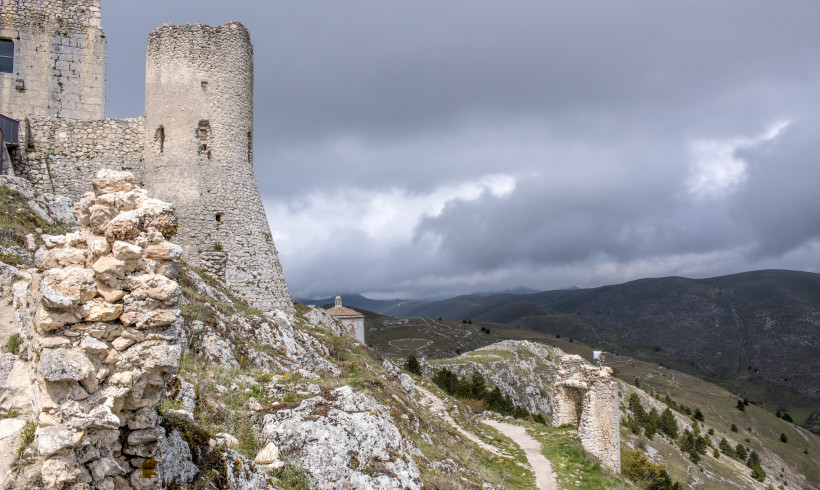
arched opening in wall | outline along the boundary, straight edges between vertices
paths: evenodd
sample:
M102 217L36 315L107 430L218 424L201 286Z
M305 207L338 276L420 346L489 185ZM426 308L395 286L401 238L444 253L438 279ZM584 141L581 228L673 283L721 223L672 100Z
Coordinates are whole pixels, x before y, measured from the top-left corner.
M247 136L247 157L248 163L253 164L253 138L252 131L248 131Z
M199 155L207 156L210 160L211 155L211 151L208 147L208 141L210 133L210 125L208 120L200 120L198 124L197 130L198 150Z
M218 223L216 224L221 224L223 221L223 213L216 213L215 216L215 221Z
M159 154L164 152L165 133L164 126L160 125L155 132L153 143L153 151Z

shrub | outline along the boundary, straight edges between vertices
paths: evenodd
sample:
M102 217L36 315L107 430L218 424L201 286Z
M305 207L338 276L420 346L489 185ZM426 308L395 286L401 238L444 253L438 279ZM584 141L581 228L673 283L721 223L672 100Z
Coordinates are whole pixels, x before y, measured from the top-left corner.
M782 416L782 420L792 423L793 421L792 417L787 413L784 413Z
M19 333L15 333L7 340L6 348L10 353L17 354L21 345L22 345L22 341L21 337Z
M736 408L742 412L745 412L745 406L743 401L741 400L737 400L737 404Z
M627 449L621 451L621 471L623 475L634 483L637 488L645 489L670 490L675 490L681 488L678 482L672 482L666 469L665 465L650 462L639 450L631 450Z
M738 429L736 425L734 424L731 425L731 430L732 432L736 432L737 434L738 430Z
M781 433L780 437L780 441L787 444L788 440L787 436L783 433Z
M407 359L404 366L406 370L412 374L418 375L422 375L422 368L420 363L418 359L415 355L410 355Z

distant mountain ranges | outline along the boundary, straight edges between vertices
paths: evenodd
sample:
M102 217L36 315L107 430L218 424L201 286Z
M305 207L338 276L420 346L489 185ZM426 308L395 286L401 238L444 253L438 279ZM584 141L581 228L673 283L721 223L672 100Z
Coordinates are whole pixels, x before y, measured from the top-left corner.
M695 370L723 381L727 388L737 393L755 393L792 392L805 400L820 402L820 274L783 270L763 270L705 279L674 277L638 280L622 284L586 289L568 289L524 294L506 293L465 295L436 301L414 300L372 300L359 295L342 295L345 305L396 317L468 319L512 325L551 334L573 337L608 351L622 353L683 369ZM297 302L320 305L333 302L331 298Z

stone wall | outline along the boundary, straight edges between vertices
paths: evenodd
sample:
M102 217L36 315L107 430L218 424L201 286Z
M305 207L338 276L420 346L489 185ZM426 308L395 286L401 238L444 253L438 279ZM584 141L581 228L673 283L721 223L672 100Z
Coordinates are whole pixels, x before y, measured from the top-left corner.
M179 242L183 245L185 260L221 275L229 286L254 306L264 309L277 308L292 312L292 305L267 220L253 169L252 154L253 110L253 49L247 29L235 20L217 27L202 24L160 27L151 33L148 41L146 71L145 169L144 178L147 189L154 195L174 204L179 220Z
M615 473L620 473L620 412L618 406L617 385L611 378L611 369L607 367L597 367L590 365L579 355L564 355L561 360L561 364L552 393L553 408L552 423L554 427L569 425L577 426L580 440L584 449L598 459L602 466Z
M144 117L131 119L74 120L41 116L23 121L22 135L15 164L16 175L24 176L32 182L38 192L65 195L76 201L86 192L92 190L91 177L102 169L129 171L135 175L137 182L143 182L143 163Z
M182 292L176 280L182 248L167 241L177 227L169 204L147 197L145 192L134 185L131 174L103 170L94 181L94 192L84 196L74 207L82 230L62 236L44 236L44 244L34 256L39 273L34 273L27 287L15 286L15 300L26 348L25 357L37 366L33 378L36 397L32 401L37 419L36 443L42 462L41 478L45 488L90 488L154 488L177 481L184 483L196 471L177 433L166 434L155 410L164 397L166 381L175 368L182 349L179 343L182 322L178 303Z
M13 73L0 73L0 113L19 120L32 116L53 116L77 119L98 119L104 117L105 90L106 40L100 24L100 0L0 0L0 38L14 41Z

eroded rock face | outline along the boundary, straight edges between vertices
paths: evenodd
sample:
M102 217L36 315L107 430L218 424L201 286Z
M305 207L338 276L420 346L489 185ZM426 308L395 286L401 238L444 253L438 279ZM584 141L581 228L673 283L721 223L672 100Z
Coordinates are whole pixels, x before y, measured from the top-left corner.
M44 460L41 473L45 488L63 488L79 484L97 488L155 488L164 482L186 483L195 473L187 447L177 434L165 435L155 411L164 396L166 381L175 369L181 350L178 340L182 325L179 308L180 290L168 262L176 262L181 249L166 240L174 233L176 220L169 204L148 198L129 173L102 170L94 181L95 192L84 195L74 208L81 230L59 237L45 236L43 246L35 253L35 262L40 271L25 285L15 288L15 300L26 344L26 357L36 368L33 377L37 395L34 405L38 423L36 445Z
M322 396L318 396L302 401L299 406L269 414L264 417L263 435L267 441L273 443L282 451L290 451L302 467L309 468L312 484L321 489L351 488L364 489L420 489L419 470L408 453L410 449L391 419L388 409L366 394L357 392L347 385Z
M578 426L578 434L584 449L596 457L606 469L616 474L620 473L620 414L618 406L617 385L611 378L612 370L608 367L596 367L589 364L579 355L566 355L561 358L561 363L552 393L553 405L553 427L568 425Z

